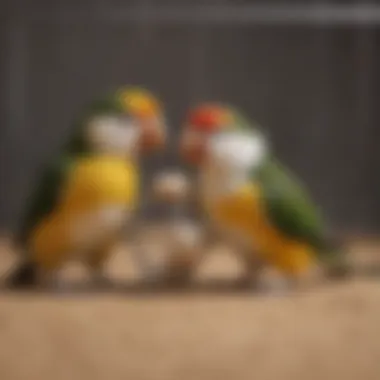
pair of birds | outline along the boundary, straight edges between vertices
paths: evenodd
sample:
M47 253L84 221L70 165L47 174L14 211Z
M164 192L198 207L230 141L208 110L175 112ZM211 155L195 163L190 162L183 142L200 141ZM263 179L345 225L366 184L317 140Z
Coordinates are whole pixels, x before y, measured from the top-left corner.
M87 264L96 279L104 279L103 269L115 244L121 239L139 204L139 174L138 157L164 147L167 136L167 130L163 109L153 94L141 88L123 88L88 106L74 135L53 162L48 165L30 199L17 241L26 252L21 261L6 280L11 287L30 286L56 280L55 273L70 259L78 259ZM321 262L332 268L341 263L341 256L329 244L322 219L317 209L297 181L275 158L267 140L258 128L250 123L234 109L216 104L204 104L191 109L181 132L180 150L185 162L197 166L199 175L197 193L204 215L221 235L230 236L242 245L248 272L252 277L261 263L275 267L291 280L303 276ZM197 264L190 259L186 262L188 274Z

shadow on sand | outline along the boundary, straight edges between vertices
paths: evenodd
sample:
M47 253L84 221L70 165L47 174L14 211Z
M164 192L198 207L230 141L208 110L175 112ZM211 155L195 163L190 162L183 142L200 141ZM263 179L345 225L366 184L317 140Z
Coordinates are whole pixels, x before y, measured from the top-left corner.
M84 295L91 296L108 295L117 296L140 297L185 296L192 296L196 295L207 296L229 296L234 295L239 297L244 296L267 296L274 293L269 293L258 289L253 286L246 286L238 281L218 280L214 279L178 285L172 284L149 284L137 281L113 281L105 286L95 286L87 282L70 282L64 288L52 289L31 288L27 289L13 289L7 288L2 282L0 285L0 291L2 294L23 295L58 295L77 296ZM330 282L317 285L313 290L323 289L327 286L342 284L347 280L342 280L333 284ZM292 294L295 292L278 291L273 295L284 296Z

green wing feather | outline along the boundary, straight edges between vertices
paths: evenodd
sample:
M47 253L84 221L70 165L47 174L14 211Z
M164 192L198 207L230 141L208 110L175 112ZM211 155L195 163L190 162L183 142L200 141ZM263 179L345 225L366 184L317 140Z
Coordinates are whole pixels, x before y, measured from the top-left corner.
M61 157L52 164L47 167L43 173L34 192L32 194L27 203L26 212L21 224L21 228L18 235L18 242L23 245L25 245L31 233L38 223L45 217L52 212L58 202L60 193L65 182L70 165L70 159Z
M285 234L294 238L312 245L320 254L327 253L328 249L325 235L323 219L318 210L303 188L293 176L272 157L264 165L258 174L258 179L263 191L264 201L269 218L273 225Z
M110 114L113 115L117 115L125 113L121 101L113 94L102 99L91 102L79 116L73 126L73 132L70 139L69 139L64 147L64 151L68 154L73 155L83 154L91 150L85 135L85 127L91 118L98 116Z
M118 92L107 95L101 99L91 103L80 116L74 126L72 134L61 150L62 152L54 162L45 169L38 183L37 187L30 197L26 208L26 212L21 224L21 228L17 240L24 245L28 239L31 232L40 221L53 210L59 200L59 196L67 176L67 173L71 165L71 162L79 156L87 153L90 149L86 141L86 137L84 132L85 126L89 119L98 115L117 114L123 114L125 111Z

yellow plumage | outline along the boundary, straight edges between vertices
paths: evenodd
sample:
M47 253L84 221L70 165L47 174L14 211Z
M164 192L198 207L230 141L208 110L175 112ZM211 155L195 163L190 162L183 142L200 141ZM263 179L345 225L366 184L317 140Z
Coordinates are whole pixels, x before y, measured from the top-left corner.
M211 200L206 203L206 209L210 216L220 225L228 229L241 232L252 244L252 250L256 247L258 254L262 256L266 261L284 273L291 275L299 275L311 268L315 261L315 252L307 245L285 236L272 225L268 219L266 213L265 208L261 201L261 192L259 187L252 183L243 187L238 191L227 197Z
M96 211L111 207L128 212L133 211L137 204L139 191L138 186L139 182L138 173L133 162L118 157L98 156L79 159L70 174L62 193L56 209L37 226L31 238L31 247L34 258L44 269L53 269L57 267L75 251L83 248L73 237L72 230L75 223L81 224L81 217L86 216L89 221L96 216ZM102 235L96 248L102 256L106 255L109 247L120 232L120 228L114 227Z

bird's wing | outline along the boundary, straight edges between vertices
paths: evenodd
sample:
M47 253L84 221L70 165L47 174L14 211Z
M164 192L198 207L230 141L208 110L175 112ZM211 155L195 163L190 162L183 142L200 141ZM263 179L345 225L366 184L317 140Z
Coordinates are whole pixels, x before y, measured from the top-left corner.
M26 211L21 222L21 227L17 237L17 242L23 245L27 242L32 231L39 222L54 209L57 203L71 163L69 159L60 157L45 169L34 191L29 198L26 207Z
M268 217L271 223L283 233L288 236L307 243L311 245L319 251L324 252L327 248L325 238L324 223L318 209L308 196L306 192L294 177L284 168L279 163L272 159L265 166L258 175L258 179L262 188L263 199Z

